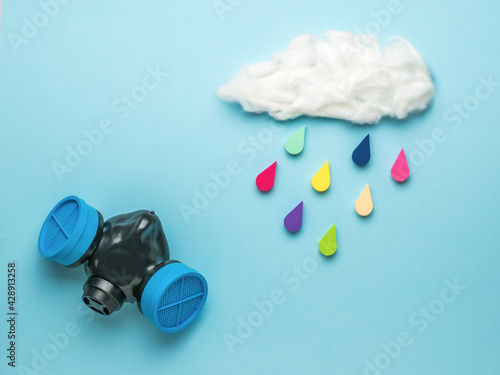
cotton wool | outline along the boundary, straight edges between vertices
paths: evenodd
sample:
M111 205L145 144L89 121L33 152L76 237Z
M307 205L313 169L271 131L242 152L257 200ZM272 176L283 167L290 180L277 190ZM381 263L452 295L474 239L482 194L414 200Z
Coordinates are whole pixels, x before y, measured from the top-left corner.
M382 50L376 37L372 35L358 35L354 33L338 31L328 31L324 38L310 34L301 35L294 38L284 50L276 53L267 61L245 65L227 82L218 89L217 94L224 101L240 103L244 110L256 113L266 113L279 120L288 120L302 116L336 118L360 124L375 124L384 116L402 119L413 113L419 112L427 108L435 93L434 86L427 67L421 55L409 42L402 38L393 38Z

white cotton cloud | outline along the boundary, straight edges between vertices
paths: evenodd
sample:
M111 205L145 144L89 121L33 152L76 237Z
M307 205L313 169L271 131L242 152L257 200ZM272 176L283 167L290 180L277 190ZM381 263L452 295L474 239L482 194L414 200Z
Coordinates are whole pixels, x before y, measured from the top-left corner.
M383 116L388 116L403 119L411 113L422 111L428 106L434 95L434 86L427 67L420 53L408 42L401 38L395 38L381 50L376 36L370 35L360 36L354 33L335 31L328 31L324 38L309 34L298 36L291 41L285 50L275 53L270 60L244 66L227 82L218 89L217 94L223 100L230 102L239 102L246 111L258 113L266 113L279 120L293 119L302 115L342 119L361 124L377 123Z

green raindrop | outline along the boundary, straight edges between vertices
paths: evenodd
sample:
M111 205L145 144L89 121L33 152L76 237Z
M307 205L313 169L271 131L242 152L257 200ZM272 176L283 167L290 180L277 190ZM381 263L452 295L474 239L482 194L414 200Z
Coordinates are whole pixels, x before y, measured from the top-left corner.
M305 130L305 126L301 128L288 138L285 144L285 148L288 153L292 155L296 155L302 152L303 148L304 148Z
M332 225L332 226L320 241L319 244L319 249L322 254L326 256L330 256L334 254L337 250L337 245L336 232L335 225Z

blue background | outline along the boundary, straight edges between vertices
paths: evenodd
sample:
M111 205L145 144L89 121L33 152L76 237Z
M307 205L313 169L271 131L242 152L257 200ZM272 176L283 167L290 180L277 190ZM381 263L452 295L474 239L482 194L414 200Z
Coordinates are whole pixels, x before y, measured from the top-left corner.
M243 1L219 18L211 1L134 1L70 1L16 52L8 33L20 34L24 16L30 20L41 8L36 2L2 1L0 48L0 156L1 310L6 312L6 262L15 260L18 270L18 364L31 368L33 355L51 343L49 335L63 332L68 321L78 324L77 335L46 364L42 374L176 373L243 374L363 374L368 363L384 353L382 346L407 331L412 340L380 374L500 374L499 239L499 87L458 125L442 117L455 105L471 99L482 78L499 81L500 35L498 31L499 1L401 1L403 10L377 29L375 12L388 8L387 1ZM436 97L430 110L404 121L385 119L375 126L356 126L337 120L300 118L288 123L250 158L248 137L269 135L271 120L267 115L252 115L218 99L214 93L243 63L263 61L301 33L323 34L327 30L365 30L368 24L383 42L392 36L404 36L422 53L436 82ZM68 195L77 194L107 217L141 208L154 209L163 221L173 257L205 274L211 290L204 311L190 328L176 334L162 334L130 304L111 317L93 316L80 308L84 269L66 269L41 257L36 250L39 231L47 213L57 201ZM111 119L114 129L60 181L53 169L53 162L65 163L66 147L76 148L85 138L81 131L95 129L103 118ZM195 189L203 190L212 180L210 174L220 172L234 159L241 171L199 213L184 221L178 205L191 205ZM256 310L253 302L268 299L275 288L283 293L285 300L242 343L226 346L224 333L237 335L238 317L245 319ZM112 103L141 83L149 66L170 73L124 120L110 108ZM408 318L439 299L447 281L456 281L467 288L421 331ZM402 146L410 159L411 177L399 186L386 176ZM279 161L275 187L269 194L261 194L254 185L256 175L275 160ZM288 234L282 225L285 214L303 199L305 224L297 235ZM337 226L338 252L328 260L318 253L318 241L333 223ZM350 153L369 131L373 156L366 168L355 167ZM286 138L303 125L307 125L305 151L293 158L283 150ZM313 191L310 178L329 159L333 184L324 195ZM354 212L354 202L369 182L376 209L365 220ZM430 139L441 128L445 142L428 145L427 155L420 150L416 142ZM290 281L292 271L305 262L312 271ZM7 325L2 317L1 348L5 355ZM19 373L7 367L2 354L1 373Z

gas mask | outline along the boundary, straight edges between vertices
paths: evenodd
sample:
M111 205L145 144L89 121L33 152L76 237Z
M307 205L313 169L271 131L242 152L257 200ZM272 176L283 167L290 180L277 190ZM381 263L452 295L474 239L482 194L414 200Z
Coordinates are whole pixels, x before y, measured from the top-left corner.
M76 196L70 196L60 201L52 210L46 219L41 230L38 244L41 255L64 266L72 268L83 265L88 278L83 287L83 302L94 311L107 316L120 309L125 302L136 302L140 311L159 329L164 332L177 332L189 325L199 313L204 305L207 297L207 282L200 273L175 260L170 260L169 249L161 223L154 211L142 210L115 216L104 221L101 213Z

